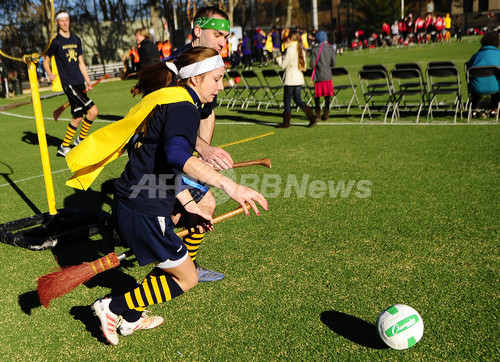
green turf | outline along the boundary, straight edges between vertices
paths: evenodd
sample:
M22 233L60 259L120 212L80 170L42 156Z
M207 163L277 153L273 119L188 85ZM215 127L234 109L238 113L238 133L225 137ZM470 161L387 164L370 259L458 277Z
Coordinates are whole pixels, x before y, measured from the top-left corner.
M0 359L5 360L97 360L279 360L422 360L494 360L498 358L499 246L499 125L472 125L430 124L426 125L334 124L356 120L334 112L333 121L307 130L305 115L294 112L292 121L297 125L283 131L267 125L281 121L280 109L258 110L252 105L247 110L219 108L214 145L223 145L274 132L262 137L225 147L236 161L268 157L274 162L272 170L256 167L225 172L238 181L254 182L260 191L268 195L269 211L247 217L241 215L219 224L202 245L199 258L202 265L227 274L225 281L200 284L178 299L148 309L165 318L165 324L155 330L138 332L122 339L117 347L104 344L89 306L99 296L122 293L151 269L130 261L121 268L107 272L52 303L48 311L39 305L35 291L37 278L58 266L51 250L37 252L0 244L1 307ZM2 129L0 165L0 224L48 210L31 105L0 113ZM122 158L107 167L90 190L83 194L63 185L70 174L63 159L54 157L68 122L50 120L51 112L66 100L63 96L42 101L54 182L57 206L110 210L99 194L98 184L110 177L118 177L127 159ZM380 349L373 327L379 312L395 303L409 304L421 314L426 328L422 341L407 351ZM427 59L445 60L445 54L453 54L458 64L467 59L477 48L476 43L466 43L427 47L432 56L418 48L366 50L339 56L339 65L351 65L355 70L365 62L408 60L407 54L423 65ZM102 83L91 93L103 116L123 115L137 101L128 94L132 81ZM93 260L107 251L108 244L97 237L53 250L60 263L68 265ZM220 202L216 215L236 207L216 192ZM107 123L97 122L93 130Z

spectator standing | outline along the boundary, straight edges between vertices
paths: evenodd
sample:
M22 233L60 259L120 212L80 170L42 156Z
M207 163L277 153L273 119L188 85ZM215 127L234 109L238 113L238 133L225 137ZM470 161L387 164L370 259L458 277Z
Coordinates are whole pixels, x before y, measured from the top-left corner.
M336 65L336 57L334 48L327 42L327 34L323 31L317 31L315 38L315 46L311 49L310 60L310 66L313 70L312 76L315 86L315 118L320 119L320 102L322 96L325 100L325 106L321 120L328 120L329 114L330 101L334 93L331 68Z
M95 53L92 58L92 65L97 65L101 64L99 62L99 54L97 53Z
M392 45L397 45L398 43L399 34L399 30L398 21L394 21L394 22L391 27L392 41Z
M278 58L278 63L284 70L284 104L283 123L277 126L280 128L289 128L291 119L291 102L293 98L297 106L301 108L307 116L310 122L308 127L312 127L316 125L318 121L310 107L302 100L301 95L302 86L304 83L304 77L302 72L306 70L306 56L300 40L300 34L296 31L292 31L289 35L285 43L285 53L282 58Z
M146 66L152 65L160 62L161 57L157 47L152 41L151 33L145 28L140 28L135 31L135 37L138 48L139 59L138 70Z
M242 45L243 59L245 70L247 70L252 69L252 42L250 38L246 32L244 32Z
M264 51L265 43L266 39L265 34L260 28L256 28L256 33L253 38L253 43L256 54L257 61L259 62L259 67L263 67L265 59L264 56Z
M74 144L77 145L85 139L98 113L97 107L92 100L88 98L88 92L93 89L83 57L83 53L81 39L70 32L70 18L67 12L61 11L56 14L55 18L58 28L58 34L52 41L48 50L44 57L44 61L43 66L50 80L53 81L57 77L52 71L50 64L52 55L54 56L63 89L70 103L72 118L67 127L66 133L63 142L58 148L57 155L64 157L71 149L70 144L80 124L84 120L79 135L75 140Z
M273 59L273 61L277 62L277 58L281 56L281 49L280 51L281 45L281 36L279 31L273 26L271 31L271 35L273 47L272 53Z
M232 33L228 39L229 50L230 54L231 64L232 67L235 67L239 65L239 59L238 50L239 40L234 32L230 32Z
M420 16L416 19L415 24L415 31L417 42L418 44L425 43L425 36L426 38L425 31L425 20Z
M131 47L128 54L130 59L130 65L131 73L134 73L138 71L139 65L139 54L134 46L131 46Z
M442 42L443 40L444 23L444 19L439 15L438 15L435 20L434 26L435 26L436 35L437 39L437 42Z
M454 23L456 38L457 42L461 42L462 40L463 29L463 25L462 20L460 16L457 16Z
M2 88L2 91L4 98L9 98L9 94L8 75L8 70L6 65L1 56L0 57L0 88Z
M471 94L472 108L476 108L480 99L482 94L491 94L490 113L491 117L495 117L498 111L497 107L500 96L500 80L494 76L489 77L481 77L473 78L468 85ZM488 32L481 40L481 47L478 52L476 52L466 64L468 68L475 66L500 66L500 62L499 37L498 32ZM473 112L473 116L477 116L477 112Z
M447 13L444 19L444 25L445 39L444 37L445 42L449 42L451 36L452 20L449 13Z
M432 34L434 31L434 21L433 17L431 13L427 13L427 15L425 19L424 26L426 34L426 43L430 41L432 36Z
M161 50L161 54L163 58L167 58L171 55L172 47L172 46L168 39L167 40L166 39L162 45Z
M381 30L382 43L385 47L389 42L390 44L390 36L391 30L390 26L387 22L383 22Z

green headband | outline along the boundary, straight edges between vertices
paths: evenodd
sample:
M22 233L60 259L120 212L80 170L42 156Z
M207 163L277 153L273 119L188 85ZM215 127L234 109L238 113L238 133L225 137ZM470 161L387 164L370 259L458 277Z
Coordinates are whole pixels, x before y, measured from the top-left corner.
M225 31L230 31L230 24L229 20L225 19L214 18L200 17L194 21L194 26L198 26L203 29L211 29Z

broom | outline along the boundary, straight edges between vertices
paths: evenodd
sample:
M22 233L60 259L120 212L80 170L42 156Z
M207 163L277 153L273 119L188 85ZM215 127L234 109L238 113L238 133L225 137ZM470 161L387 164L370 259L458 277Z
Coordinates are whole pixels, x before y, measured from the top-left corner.
M59 121L58 120L63 111L69 107L70 106L70 102L68 101L65 103L53 112L53 117L55 121ZM98 80L94 83L93 82L92 87L96 86L98 84L103 80L108 78L111 76L108 74L106 74ZM86 91L87 90L84 90L84 94Z
M96 275L110 269L118 267L121 261L133 254L130 250L118 255L113 252L109 254L91 262L86 262L79 265L64 267L59 270L40 277L38 279L37 289L40 301L45 308L49 308L50 301L66 294L81 284L86 282ZM244 212L243 206L234 210L216 217L211 221L215 224ZM195 232L195 228L181 230L175 234L181 238L190 233Z

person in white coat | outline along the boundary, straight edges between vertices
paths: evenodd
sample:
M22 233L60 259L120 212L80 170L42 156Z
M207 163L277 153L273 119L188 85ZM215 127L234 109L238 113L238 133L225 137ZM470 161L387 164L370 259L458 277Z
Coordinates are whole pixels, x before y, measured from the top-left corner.
M291 119L291 100L293 99L297 106L301 108L307 116L310 122L308 127L312 127L316 125L318 121L312 109L301 99L301 90L304 83L304 77L302 72L306 70L306 59L304 50L300 40L300 34L295 31L290 33L286 40L285 49L285 54L281 57L277 58L278 63L284 70L284 104L283 123L277 126L279 128L289 128Z

